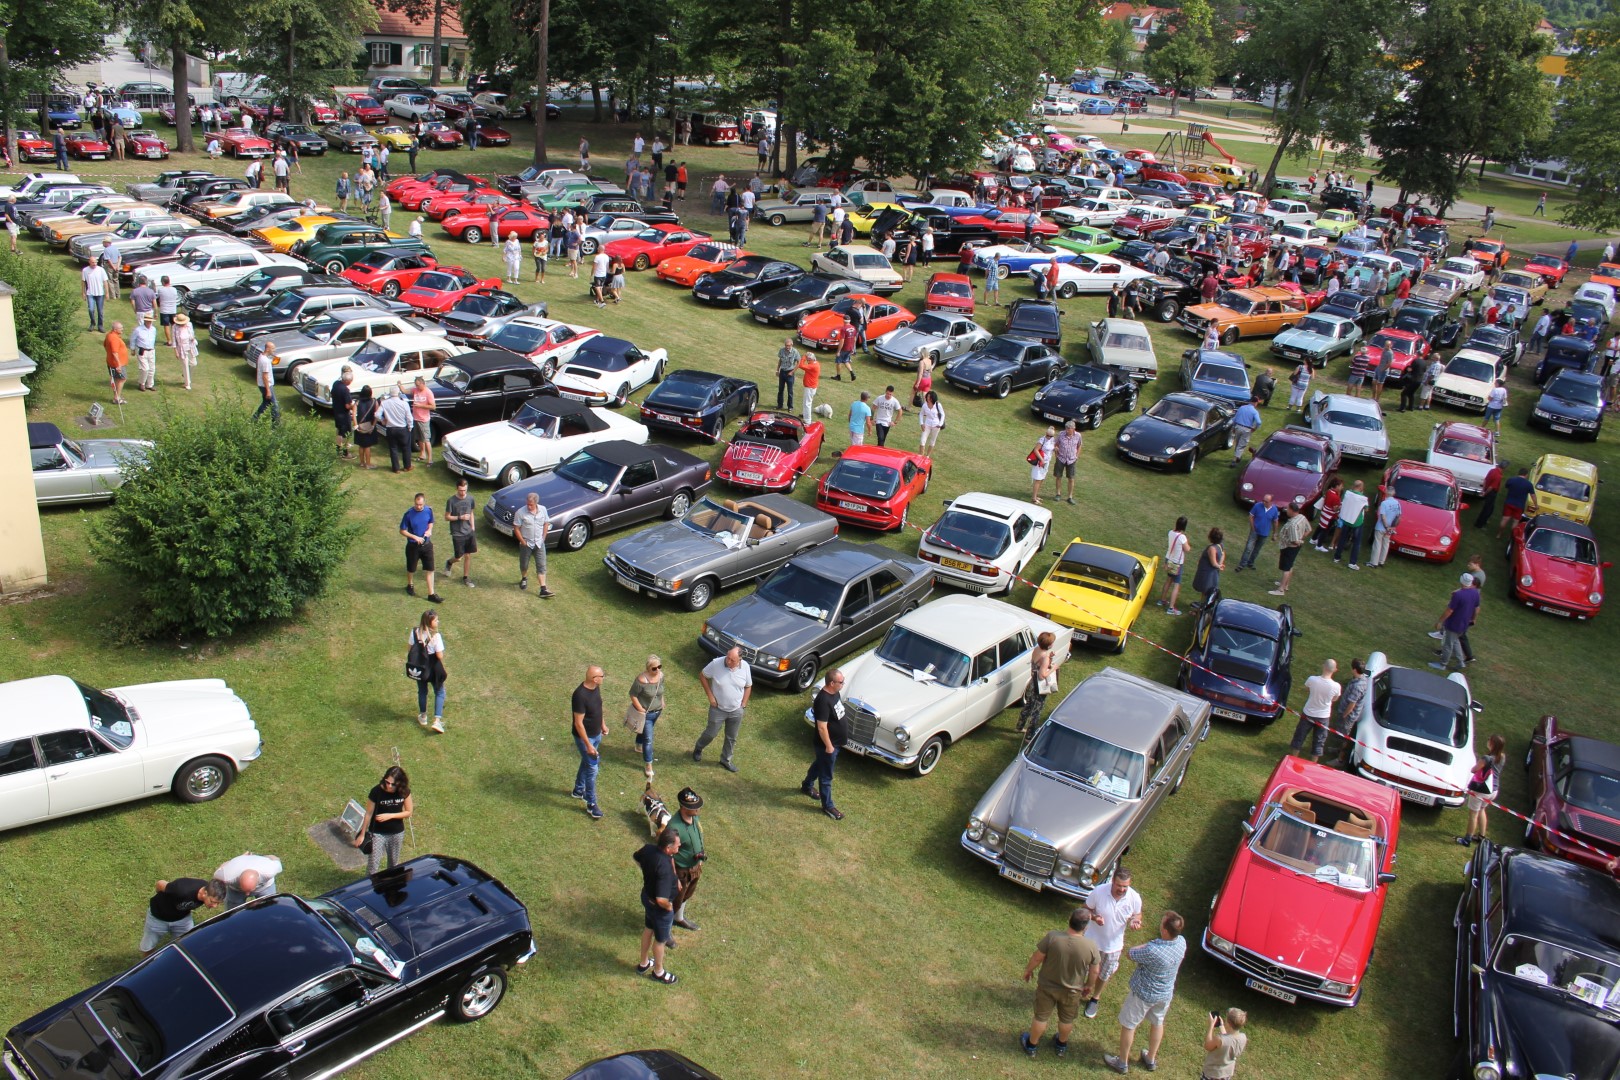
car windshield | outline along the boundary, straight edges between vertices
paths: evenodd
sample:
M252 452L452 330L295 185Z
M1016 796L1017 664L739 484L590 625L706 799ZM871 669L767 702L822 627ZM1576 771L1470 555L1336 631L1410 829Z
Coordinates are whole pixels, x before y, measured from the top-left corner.
M667 378L655 392L656 401L652 404L672 407L690 409L702 409L711 404L718 386L711 380L698 381L694 380Z
M1602 401L1598 383L1576 379L1561 375L1552 380L1547 386L1545 392L1550 395L1567 401L1597 407Z
M1620 965L1576 951L1566 946L1548 943L1532 938L1510 934L1505 937L1497 951L1494 968L1499 973L1522 981L1539 985L1580 1000L1613 1016L1620 1016L1620 994L1615 991L1620 978Z
M1550 473L1545 473L1537 478L1535 485L1537 490L1553 496L1581 502L1587 501L1591 495L1591 487L1585 482L1572 478Z
M459 287L459 282L456 276L448 273L431 272L420 275L413 288L417 290L430 292L453 291Z
M1620 776L1577 766L1558 779L1558 789L1565 801L1576 807L1589 810L1611 817L1620 817Z
M954 323L937 315L929 313L924 313L911 325L911 330L918 334L944 336Z
M1447 511L1454 510L1456 506L1456 490L1447 484L1411 475L1399 475L1394 480L1393 493L1398 500Z
M1487 361L1463 356L1455 356L1446 363L1445 373L1463 379L1479 382L1493 382L1495 375L1495 366Z
M1337 336L1339 323L1326 319L1312 316L1306 318L1297 325L1297 332L1315 334L1330 338Z
M1375 691L1374 712L1384 728L1433 742L1461 748L1467 740L1470 725L1468 711L1423 698L1391 693L1387 677L1380 680Z
M970 669L970 658L960 651L903 626L894 625L877 650L878 659L922 682L934 682L946 687L956 688L965 685Z
M371 938L366 928L338 904L323 898L312 898L307 901L311 909L341 938L346 942L356 958L364 965L382 972L397 980L403 972L403 965L378 942Z
M1456 278L1445 275L1431 273L1423 276L1420 280L1420 285L1446 292L1456 291L1460 284Z
M843 584L814 573L795 563L789 562L773 573L757 590L756 595L770 603L823 623L827 622L836 609L843 592Z
M708 498L704 498L692 507L682 520L682 524L693 531L731 546L734 540L739 544L748 534L751 518L721 505Z
M363 368L376 374L386 374L392 370L395 360L394 352L372 340L361 347L349 358L348 363L358 368Z
M1199 431L1203 426L1203 414L1201 410L1185 402L1172 398L1163 398L1148 410L1147 415L1166 423Z
M513 428L538 438L558 438L561 418L530 403L523 406L519 411L508 423Z
M1226 364L1201 363L1196 368L1193 375L1195 381L1210 382L1225 386L1244 387L1249 386L1246 372L1241 368Z
M725 258L731 249L720 245L712 244L700 244L689 250L687 257L695 261L706 262L713 262L720 261Z
M618 479L622 467L595 457L588 450L584 450L573 455L557 468L556 475L571 482L588 488L599 493L606 493Z
M1143 754L1116 746L1089 734L1050 720L1041 727L1026 754L1032 762L1044 768L1073 778L1106 795L1134 800L1140 796L1146 772L1146 762Z
M1530 551L1551 558L1591 565L1597 564L1597 549L1593 540L1550 527L1534 528L1527 539L1527 546Z
M1433 448L1436 454L1460 458L1473 461L1487 462L1491 460L1490 447L1486 444L1473 440L1454 437L1441 437Z
M87 1007L140 1076L147 1074L175 1054L230 1023L234 1012L211 983L179 949L165 949L135 972L93 997ZM104 1063L94 1071L99 1075L123 1075L123 1066L112 1064L98 1037L92 1058ZM51 1061L58 1051L49 1050Z
M1217 674L1254 683L1264 683L1271 669L1277 650L1276 641L1259 633L1227 625L1217 624L1209 631L1207 666Z
M1315 261L1330 258L1331 254L1330 250L1324 247L1312 245L1307 245L1302 250L1302 255L1305 259Z
M893 496L898 487L900 474L896 468L881 463L850 458L843 458L826 477L825 482L828 488L877 500L886 500Z
M1088 365L1072 365L1063 372L1062 381L1072 385L1105 392L1110 388L1111 380L1110 375L1102 369Z
M510 323L500 328L489 339L491 344L525 355L546 344L548 339L546 330L540 327L518 323Z
M1123 350L1147 352L1152 352L1151 339L1144 334L1135 333L1128 330L1116 330L1108 330L1104 335L1102 342L1103 348L1110 350Z
M133 741L133 717L122 702L109 693L75 682L83 700L91 728L106 741L120 750L129 748Z
M1217 306L1223 307L1238 314L1248 314L1252 309L1255 303L1252 299L1233 292L1224 292L1218 296L1215 302Z
M1011 528L1004 522L966 511L948 510L928 532L928 538L933 544L950 552L970 554L991 561L1003 554L1012 542Z
M1258 459L1287 468L1312 473L1321 473L1325 471L1324 457L1319 448L1284 439L1272 438L1263 443L1255 455Z
M1374 887L1377 850L1375 841L1369 837L1331 831L1278 810L1261 827L1250 842L1251 849L1267 860L1347 889L1367 891Z
M180 261L182 266L189 270L198 271L206 270L210 266L211 256L205 252L192 252L183 256Z
M1491 327L1477 327L1471 334L1465 347L1480 347L1494 351L1502 351L1508 348L1512 340L1511 335L1506 331Z
M323 341L327 339L342 325L339 320L331 315L323 315L303 324L299 329L301 333L308 337Z
M463 297L456 305L454 310L459 313L483 317L500 314L503 309L503 303L496 297L479 295Z

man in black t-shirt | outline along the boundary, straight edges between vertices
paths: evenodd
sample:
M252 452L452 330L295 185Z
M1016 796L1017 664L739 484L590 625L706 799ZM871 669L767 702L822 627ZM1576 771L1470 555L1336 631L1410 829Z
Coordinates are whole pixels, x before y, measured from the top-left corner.
M159 880L156 884L155 894L150 898L140 948L143 955L148 955L157 949L166 936L178 940L193 929L192 911L199 907L215 908L221 905L225 897L225 884L219 881L189 878L183 878L170 881Z
M673 944L672 928L675 915L675 903L679 889L674 857L681 844L679 836L673 829L665 828L655 841L635 851L633 857L642 870L643 880L641 899L644 909L644 925L637 971L665 984L674 984L678 978L664 969L665 949Z
M571 706L572 720L572 733L581 757L571 797L585 800L588 815L599 821L603 816L597 802L596 780L600 763L599 746L605 734L600 687L605 674L601 667L593 664L588 667L584 682L573 691Z
M839 693L845 681L841 671L832 668L826 674L822 688L813 699L811 714L814 724L813 748L815 756L801 786L801 791L808 796L821 799L823 813L835 820L841 820L844 816L834 803L832 789L836 758L847 737L846 709Z
M355 424L356 403L351 387L354 377L353 366L344 365L340 380L333 384L330 393L333 417L336 432L337 452L344 458L350 457L349 439Z

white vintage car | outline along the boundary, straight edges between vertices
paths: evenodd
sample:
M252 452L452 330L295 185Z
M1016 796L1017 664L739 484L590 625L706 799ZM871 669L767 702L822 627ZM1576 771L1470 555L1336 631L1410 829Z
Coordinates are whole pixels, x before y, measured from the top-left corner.
M843 750L925 775L934 770L945 749L1023 698L1031 677L1030 654L1040 633L1050 631L1057 637L1054 650L1060 664L1068 658L1071 630L1023 609L986 597L948 596L933 601L899 618L879 646L842 666L848 735ZM805 720L814 723L807 709Z
M380 398L397 388L409 393L417 376L431 381L450 358L473 351L467 347L450 342L442 335L420 331L386 334L372 338L348 357L311 362L294 374L291 383L307 404L324 409L331 409L331 386L342 377L342 367L353 366L355 377L349 389L356 394L369 385Z
M1009 595L1017 583L1017 578L1041 550L1051 531L1052 511L1042 506L982 492L969 492L946 502L946 512L919 538L918 557L936 566L936 580L974 593Z
M1357 722L1351 761L1354 772L1396 790L1403 800L1425 806L1459 806L1463 803L1475 760L1473 715L1480 707L1473 701L1467 678L1459 671L1445 676L1424 670L1391 666L1383 652L1371 652L1367 664L1370 687Z
M1058 263L1058 276L1054 291L1059 298L1071 298L1080 294L1108 294L1116 284L1124 285L1132 281L1153 276L1151 272L1138 268L1110 255L1088 254L1076 255L1072 260Z
M181 256L178 261L149 264L140 269L150 281L158 281L167 276L182 296L191 291L234 285L246 275L263 266L278 265L304 268L307 264L290 255L261 251L241 244L212 247L200 247Z
M1445 259L1434 269L1454 276L1462 281L1464 290L1470 292L1476 291L1484 287L1485 273L1480 264L1470 256L1450 257Z
M593 404L624 405L632 392L652 382L661 380L667 364L667 352L663 349L643 350L626 340L597 334L589 337L580 345L568 362L557 371L554 381L561 396Z
M206 802L221 796L242 768L259 758L263 744L246 704L220 679L205 679L154 683L100 690L56 674L0 684L0 829L7 829L168 792L184 802Z
M637 420L564 398L540 397L529 400L511 419L450 432L444 439L443 458L452 473L509 486L537 473L550 472L571 455L588 446L613 439L643 445L649 441L649 430Z
M835 247L826 252L819 252L811 258L812 271L826 277L850 279L862 283L869 292L886 295L897 292L904 286L904 280L882 253L869 245L854 244Z

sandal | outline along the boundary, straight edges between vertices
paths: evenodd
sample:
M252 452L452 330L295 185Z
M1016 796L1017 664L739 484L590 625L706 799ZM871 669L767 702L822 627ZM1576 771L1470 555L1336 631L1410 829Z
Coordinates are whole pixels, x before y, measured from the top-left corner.
M653 966L653 961L649 960L636 964L636 970L638 974L646 974L650 972Z
M677 983L678 979L674 974L667 971L659 973L652 973L649 977L654 981L669 985Z

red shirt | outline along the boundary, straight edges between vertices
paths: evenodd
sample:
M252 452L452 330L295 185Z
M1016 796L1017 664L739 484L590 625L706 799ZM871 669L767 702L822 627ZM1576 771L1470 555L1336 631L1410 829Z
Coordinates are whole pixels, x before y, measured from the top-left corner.
M853 352L856 345L856 333L853 326L847 323L841 332L839 350L842 353L849 353Z
M1403 278L1398 285L1396 293L1397 297L1403 300L1407 298L1410 292L1410 282L1408 278Z
M112 331L107 334L104 340L107 367L127 367L129 357L127 345L117 331Z
M684 185L688 179L687 168L683 165L678 165L676 174L677 182Z

